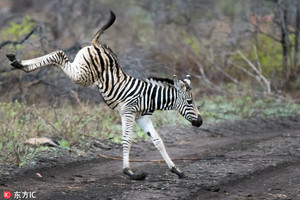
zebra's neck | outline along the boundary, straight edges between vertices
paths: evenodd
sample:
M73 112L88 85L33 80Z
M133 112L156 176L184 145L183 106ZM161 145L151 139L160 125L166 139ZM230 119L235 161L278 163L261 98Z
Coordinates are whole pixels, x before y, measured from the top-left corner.
M151 80L149 81L148 82L147 80L150 93L149 94L150 101L150 105L149 107L150 111L159 110L170 110L174 109L174 106L177 99L177 90L172 86L168 84L161 82L154 82Z

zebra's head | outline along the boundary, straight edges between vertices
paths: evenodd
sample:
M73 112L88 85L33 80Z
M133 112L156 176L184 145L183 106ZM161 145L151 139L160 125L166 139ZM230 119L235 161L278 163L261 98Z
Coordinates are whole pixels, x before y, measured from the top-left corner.
M177 92L177 98L175 102L175 107L184 118L191 122L193 126L200 127L202 124L202 118L198 109L194 102L194 99L191 86L191 79L190 75L187 75L183 80L179 80L175 74L173 77L174 87L176 88Z

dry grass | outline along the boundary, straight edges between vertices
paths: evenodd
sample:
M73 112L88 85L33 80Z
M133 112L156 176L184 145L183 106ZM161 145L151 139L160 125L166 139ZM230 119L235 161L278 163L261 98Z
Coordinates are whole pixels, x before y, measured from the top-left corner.
M89 147L85 144L87 138L109 139L114 142L121 143L122 139L121 119L118 112L112 110L103 104L94 105L79 103L76 107L66 103L59 107L27 105L17 102L6 103L0 101L0 163L7 163L21 166L26 164L30 161L41 151L53 151L53 149L37 148L31 146L25 145L25 141L30 138L37 137L46 137L51 138L58 142L61 148L71 150L78 148L84 151L88 151ZM197 105L202 105L200 110L205 123L217 123L221 121L232 120L250 117L278 117L296 115L300 115L300 108L299 104L284 102L280 100L268 99L256 99L249 97L238 97L229 99L223 96L219 96L214 98L207 98ZM153 121L155 127L166 126L175 126L189 123L175 111L159 111L154 114ZM133 141L138 138L147 139L148 136L141 131L136 125L133 132ZM54 151L60 151L56 147Z
M74 107L70 105L64 105L58 108L45 107L41 107L33 105L28 106L17 102L12 103L0 103L0 129L1 137L0 142L1 158L7 162L14 163L21 166L25 160L27 155L34 153L30 147L24 145L24 142L28 139L34 137L47 137L52 138L58 141L63 148L71 148L76 145L79 145L81 139L86 136L90 136L102 138L112 137L114 135L120 134L121 128L121 124L120 119L117 113L102 105L97 106L85 105Z
M67 149L79 148L88 149L85 145L85 138L89 138L110 139L112 142L121 143L122 139L122 132L121 119L118 112L112 110L103 104L96 105L84 104L73 106L67 103L59 107L50 107L23 104L16 101L10 103L0 102L0 163L13 163L17 165L22 166L35 157L39 151L45 151L45 148L38 148L26 145L24 141L34 137L45 137L53 139L59 143L60 147ZM159 112L155 115L154 124L157 126L162 126L166 124L179 124L185 121L180 115L175 116L167 112ZM135 126L132 137L134 141L138 138L147 139L148 137L139 127ZM168 115L173 117L167 117Z

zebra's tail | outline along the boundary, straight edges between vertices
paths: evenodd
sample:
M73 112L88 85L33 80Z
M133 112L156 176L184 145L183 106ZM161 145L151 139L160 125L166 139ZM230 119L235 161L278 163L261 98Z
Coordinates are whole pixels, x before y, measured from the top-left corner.
M98 44L98 40L101 34L113 24L116 18L115 14L111 11L110 12L110 18L104 26L100 28L100 29L94 36L91 42L92 45L96 45Z

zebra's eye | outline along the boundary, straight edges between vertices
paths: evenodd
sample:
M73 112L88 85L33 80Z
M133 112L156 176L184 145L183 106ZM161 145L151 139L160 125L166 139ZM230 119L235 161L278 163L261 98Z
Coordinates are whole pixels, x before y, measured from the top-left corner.
M187 102L188 104L192 104L193 102L193 100L192 99L188 99Z

